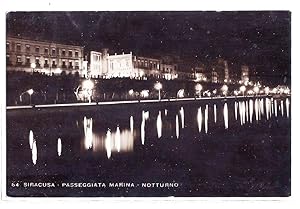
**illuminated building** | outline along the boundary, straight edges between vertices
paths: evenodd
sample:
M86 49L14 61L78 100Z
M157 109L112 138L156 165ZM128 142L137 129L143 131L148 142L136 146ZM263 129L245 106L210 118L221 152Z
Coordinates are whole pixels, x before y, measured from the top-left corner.
M33 72L37 72L46 74L50 75L55 74L59 74L63 72L67 74L71 73L72 74L78 73L79 75L83 76L82 68L83 62L83 47L79 46L69 45L57 43L46 41L39 41L28 39L12 37L7 37L6 46L6 55L7 71L19 71L32 73Z
M111 55L108 53L108 49L103 49L102 52L91 51L90 54L89 60L90 64L89 65L88 76L95 78L100 77L108 78L117 77L129 77L134 78L143 76L143 72L139 71L139 70L134 68L133 65L133 57L131 52L128 54L123 53L121 54L117 54Z
M142 72L146 75L144 76L160 78L162 77L162 71L161 73L162 68L161 64L161 60L153 58L137 56L134 56L133 58L133 62L134 68L141 72Z
M225 67L224 70L224 83L230 82L229 73L228 64L226 60L224 62Z
M245 65L244 65L242 66L241 67L241 81L244 83L249 81L249 67Z

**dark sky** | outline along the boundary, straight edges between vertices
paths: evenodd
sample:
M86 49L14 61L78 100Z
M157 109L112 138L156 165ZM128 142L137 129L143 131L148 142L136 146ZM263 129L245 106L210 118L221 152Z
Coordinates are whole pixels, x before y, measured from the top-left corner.
M7 14L7 34L24 36L32 38L50 40L69 43L85 46L85 52L91 49L98 50L104 47L110 48L118 53L132 51L135 55L154 56L163 54L178 55L184 60L192 63L197 62L209 63L219 57L226 58L233 70L242 64L247 64L261 75L270 76L278 76L286 73L290 74L290 28L291 24L290 13L286 11L244 12L182 12L38 12L16 13L12 12Z

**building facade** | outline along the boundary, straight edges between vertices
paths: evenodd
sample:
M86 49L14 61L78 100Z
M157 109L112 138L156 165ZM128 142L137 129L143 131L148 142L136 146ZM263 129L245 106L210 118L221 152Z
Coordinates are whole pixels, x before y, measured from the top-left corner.
M6 46L6 62L8 71L38 72L50 75L57 74L64 72L67 74L71 73L72 74L78 73L79 75L83 76L83 47L56 43L43 41L38 41L27 39L12 37L7 37Z
M225 59L224 64L225 68L224 69L224 83L226 83L230 82L229 74L229 70L227 61Z
M159 59L152 58L148 57L134 56L133 59L133 65L135 69L145 76L150 77L162 78L162 71L161 60Z
M131 52L128 54L123 53L121 54L117 54L111 55L109 54L107 49L103 49L102 52L91 51L90 54L89 61L89 65L88 76L95 78L100 77L106 78L119 77L140 77L141 75L138 69L135 69L133 65L133 57Z
M243 83L248 82L249 82L249 67L245 65L241 66L241 80Z

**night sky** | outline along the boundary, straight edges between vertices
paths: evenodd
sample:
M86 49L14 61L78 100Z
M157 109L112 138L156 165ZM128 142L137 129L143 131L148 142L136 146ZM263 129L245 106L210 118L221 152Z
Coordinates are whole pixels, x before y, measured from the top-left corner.
M208 65L219 57L227 60L232 71L240 70L240 64L249 65L251 69L256 69L257 73L265 79L276 79L285 74L290 75L290 34L291 20L290 13L286 11L260 12L179 12L49 12L7 13L7 33L16 36L24 36L30 38L51 40L60 42L85 46L85 53L89 50L99 50L104 47L110 48L113 53L132 52L136 55L156 57L162 55L171 55L180 56L183 61L190 64L201 63Z

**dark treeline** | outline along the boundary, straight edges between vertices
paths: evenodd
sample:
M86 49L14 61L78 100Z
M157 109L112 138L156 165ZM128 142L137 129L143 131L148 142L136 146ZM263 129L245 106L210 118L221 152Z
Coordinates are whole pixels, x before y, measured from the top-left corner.
M75 92L78 87L80 88L82 83L86 79L82 78L77 75L69 75L63 74L59 76L49 76L38 73L30 74L22 72L7 72L7 105L25 105L32 104L44 104L67 103L82 102L77 99ZM149 94L148 99L158 98L158 91L154 87L155 83L159 81L162 85L161 94L161 98L176 98L179 90L184 88L184 96L188 97L192 97L196 96L195 86L197 82L190 80L160 80L153 78L149 78L146 80L138 80L126 78L114 78L110 79L93 79L94 86L93 91L92 101L107 101L116 100L143 99L140 91L148 90ZM221 95L222 91L221 88L223 84L202 82L202 93L208 90L212 93L215 88L217 91L216 95ZM228 95L233 94L233 90L238 90L240 86L239 84L228 85ZM29 89L33 89L33 94L30 96L28 92ZM131 89L131 95L129 92Z

